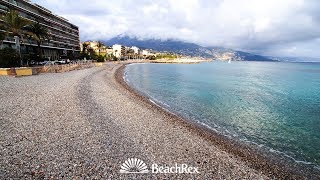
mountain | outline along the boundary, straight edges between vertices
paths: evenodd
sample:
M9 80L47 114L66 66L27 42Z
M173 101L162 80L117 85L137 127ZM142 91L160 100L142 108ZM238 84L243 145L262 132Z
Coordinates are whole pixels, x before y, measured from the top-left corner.
M118 36L103 42L108 45L119 44L126 46L136 46L142 49L152 49L158 51L165 51L172 52L188 56L210 58L222 60L248 61L276 61L271 58L263 56L240 51L235 51L235 50L218 47L205 47L192 43L184 42L172 39L166 40L151 39L141 40L136 38L132 38L127 36Z
M288 62L320 62L320 58L308 57L268 57L279 61Z
M182 52L183 52L183 54L191 55L194 50L196 50L203 47L196 44L183 42L174 40L167 40L163 41L163 40L154 39L140 40L136 38L131 38L127 36L117 36L117 37L110 39L104 42L108 45L119 44L126 46L136 46L142 49L152 49L158 51ZM192 52L188 52L191 51L193 51Z

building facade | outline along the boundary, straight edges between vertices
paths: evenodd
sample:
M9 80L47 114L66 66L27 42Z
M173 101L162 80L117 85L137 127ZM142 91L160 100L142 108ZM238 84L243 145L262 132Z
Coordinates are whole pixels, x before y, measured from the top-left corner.
M146 50L142 50L141 54L145 56L156 56L156 53L151 50L145 49Z
M132 49L134 52L134 54L140 54L140 52L141 52L139 48L135 46L133 46L129 49Z
M98 42L96 41L88 41L84 42L84 44L86 44L89 46L87 47L93 49L96 54L99 54ZM104 45L100 48L100 55L104 56L109 55L110 55L110 49L113 50L109 47ZM82 42L81 44L81 51L83 51L82 44L83 44ZM111 53L112 55L112 52Z
M3 15L10 10L16 10L23 17L29 20L33 23L39 22L42 26L48 29L50 36L50 40L44 41L41 45L43 52L44 57L50 58L54 60L58 59L63 56L71 56L75 57L79 55L80 51L80 46L79 29L76 25L72 24L66 19L57 15L56 15L49 10L43 7L28 0L0 0L0 14ZM21 54L28 54L36 52L37 44L33 39L24 38L24 40L21 44ZM15 46L15 42L14 38L9 35L3 42L5 47L11 47Z
M109 56L113 55L114 52L113 51L112 47L108 47L106 50L106 55Z
M113 55L118 58L120 58L124 56L125 54L125 46L119 45L120 44L116 44L112 46L113 51Z

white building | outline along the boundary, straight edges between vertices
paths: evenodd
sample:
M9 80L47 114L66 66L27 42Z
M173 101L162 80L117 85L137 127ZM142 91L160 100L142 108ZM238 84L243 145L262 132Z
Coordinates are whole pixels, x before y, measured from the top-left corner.
M113 51L113 55L118 58L121 58L125 53L125 47L121 45L117 44L116 44L112 46Z
M131 46L133 47L129 48L133 50L135 54L139 54L140 50L138 47L135 46Z
M147 50L142 50L142 53L141 54L145 56L156 56L156 53L152 52L152 50L149 50L145 49Z
M142 55L148 56L149 55L149 51L147 50L142 50Z

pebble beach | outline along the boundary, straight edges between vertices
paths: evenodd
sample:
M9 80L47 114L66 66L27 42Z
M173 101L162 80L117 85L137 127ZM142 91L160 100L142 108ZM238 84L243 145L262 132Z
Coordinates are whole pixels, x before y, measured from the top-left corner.
M85 178L96 179L222 179L271 179L275 178L284 179L316 179L320 178L319 172L309 169L305 170L296 165L286 165L288 161L280 161L277 156L271 157L257 153L255 149L230 140L171 113L152 103L129 87L123 79L125 63L115 63L111 62L99 67L62 73L53 73L24 77L0 77L0 179L38 179L46 179L50 178L59 179ZM129 158L138 158L142 160L149 166L154 163L171 166L177 163L198 167L200 173L192 174L120 174L120 165Z

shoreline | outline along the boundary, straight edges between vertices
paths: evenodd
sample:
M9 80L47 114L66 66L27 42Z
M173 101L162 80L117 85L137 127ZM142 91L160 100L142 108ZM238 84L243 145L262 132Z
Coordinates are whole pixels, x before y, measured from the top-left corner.
M155 63L172 64L196 64L206 62L210 62L214 60L204 59L188 58L177 58L175 59L162 59L154 60L150 60L150 63Z
M170 111L164 108L157 104L152 103L148 97L144 96L139 92L128 85L124 78L125 69L128 64L132 64L132 62L123 64L117 68L114 74L114 77L116 81L121 87L130 92L134 99L143 103L147 107L152 109L158 112L172 121L186 128L190 131L199 136L219 147L229 153L234 155L244 161L248 166L261 172L265 175L272 178L290 178L288 179L306 178L310 179L315 178L320 178L320 172L313 167L295 162L275 153L267 152L264 150L253 145L235 140L225 136L205 126L191 120L189 120Z

